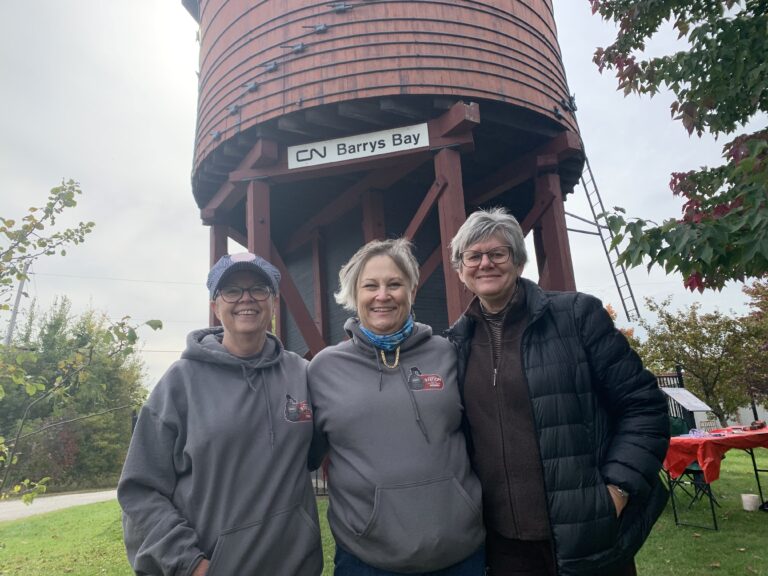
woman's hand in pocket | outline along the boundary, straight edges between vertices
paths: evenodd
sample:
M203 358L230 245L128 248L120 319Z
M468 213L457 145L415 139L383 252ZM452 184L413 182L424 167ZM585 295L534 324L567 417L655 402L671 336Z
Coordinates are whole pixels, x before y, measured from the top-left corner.
M629 496L626 492L614 485L608 484L607 488L613 502L616 510L616 514L617 518L620 516L623 510L626 506L628 502Z
M209 560L203 558L199 563L192 574L192 576L205 576L207 573L209 565Z

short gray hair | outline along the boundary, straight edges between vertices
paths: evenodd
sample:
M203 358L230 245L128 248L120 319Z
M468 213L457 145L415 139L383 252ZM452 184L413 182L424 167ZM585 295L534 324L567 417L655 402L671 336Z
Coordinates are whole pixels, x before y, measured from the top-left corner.
M339 273L339 291L334 294L336 302L347 310L353 312L357 312L357 284L365 264L372 258L378 256L389 256L405 276L409 293L419 284L419 265L412 252L412 244L405 238L398 239L376 240L369 242L359 249L341 269Z
M525 245L523 232L517 220L503 206L489 209L481 209L471 214L461 226L450 243L451 262L454 268L458 270L461 266L461 254L470 246L476 243L484 241L495 235L501 236L511 248L513 263L517 266L524 266L527 261L527 251Z

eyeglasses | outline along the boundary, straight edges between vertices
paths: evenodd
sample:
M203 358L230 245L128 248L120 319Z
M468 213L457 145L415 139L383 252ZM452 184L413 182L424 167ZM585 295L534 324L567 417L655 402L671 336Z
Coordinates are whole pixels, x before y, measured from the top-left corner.
M512 246L499 246L485 252L472 250L467 250L461 253L461 261L464 266L470 268L479 267L482 261L483 255L487 255L490 262L496 265L506 263L510 258L512 254Z
M272 295L272 291L268 287L261 285L256 285L248 288L237 286L226 286L217 291L218 293L225 302L230 303L236 303L242 298L245 292L249 292L250 297L257 301L265 301Z

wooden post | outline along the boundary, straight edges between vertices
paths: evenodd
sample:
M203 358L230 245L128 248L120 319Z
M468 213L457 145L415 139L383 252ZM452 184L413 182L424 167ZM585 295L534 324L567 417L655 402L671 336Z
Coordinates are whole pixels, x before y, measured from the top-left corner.
M539 271L539 285L546 290L572 291L576 289L571 255L567 235L564 206L558 174L552 173L539 175L535 180L536 192L537 196L552 196L551 203L534 226L534 243Z
M369 190L362 194L363 223L362 223L364 240L366 243L376 239L383 240L385 236L384 204L381 192L377 190Z
M224 224L214 224L210 226L210 267L212 267L220 258L228 253L228 226ZM209 308L209 326L218 326L221 324L212 311Z
M248 182L246 205L246 223L248 242L248 251L269 260L271 248L270 225L270 187L264 181L253 181Z
M438 207L440 227L443 271L444 275L446 292L446 299L449 323L453 323L464 311L470 300L469 294L464 288L453 268L450 261L449 246L451 240L465 220L466 216L464 205L464 194L463 190L460 153L454 150L446 148L436 154L434 162L435 166L435 180L446 184L444 189L438 200Z
M322 237L318 232L312 240L312 258L313 274L314 296L314 320L317 328L323 338L328 334L327 323L328 316L325 296L327 288L326 282L325 265Z

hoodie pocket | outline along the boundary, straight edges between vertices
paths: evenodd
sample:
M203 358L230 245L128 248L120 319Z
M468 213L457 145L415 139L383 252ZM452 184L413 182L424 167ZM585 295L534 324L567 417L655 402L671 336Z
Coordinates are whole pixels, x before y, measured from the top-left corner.
M366 550L364 561L384 569L398 571L431 571L453 564L467 557L479 547L484 537L481 512L477 505L455 477L445 477L421 482L390 486L376 487L374 506L371 516L363 531L357 534L359 547Z
M277 513L261 521L226 530L219 535L206 576L231 576L243 574L294 574L298 575L319 573L322 569L322 554L319 527L301 506L296 506Z

